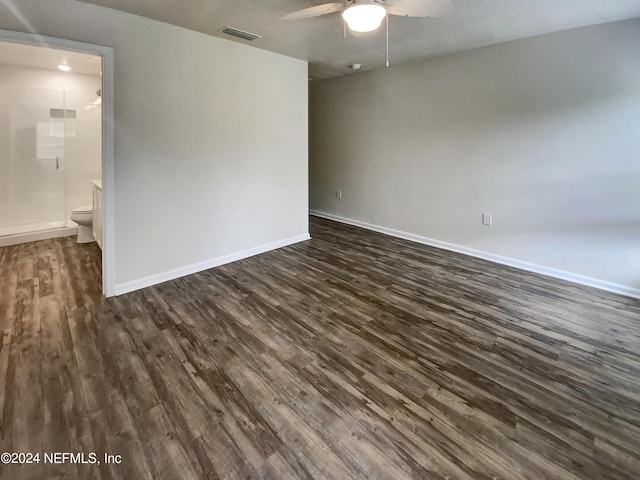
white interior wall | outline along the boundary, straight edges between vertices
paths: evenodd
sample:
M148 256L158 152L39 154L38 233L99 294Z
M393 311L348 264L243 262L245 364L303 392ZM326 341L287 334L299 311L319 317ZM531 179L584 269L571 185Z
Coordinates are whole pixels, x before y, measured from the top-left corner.
M124 13L71 0L48 0L45 7L40 0L11 0L0 4L0 29L31 32L112 47L114 51L115 141L115 291L120 293L195 270L225 258L308 237L307 126L308 111L306 62Z
M67 182L67 218L69 218L73 209L78 207L92 204L92 187L91 180L101 179L101 122L102 110L100 105L94 105L98 97L96 92L101 88L101 81L100 77L85 75L78 75L86 83L67 89L65 95L65 107L76 111L75 136L67 136L65 140L65 155Z
M640 94L640 21L627 21L546 35L330 81L312 82L310 106L310 209L407 233L427 239L510 259L546 269L598 280L592 283L640 296ZM494 214L493 228L481 225L482 212ZM336 198L335 190L343 191L342 201Z
M3 136L2 153L0 160L0 225L59 219L62 215L68 222L72 209L92 202L90 180L101 178L101 108L85 108L97 98L96 92L101 86L101 77L0 64L0 130ZM65 139L65 154L60 164L62 169L56 172L54 159L38 160L36 156L36 126L38 122L48 121L50 108L76 110L76 135Z

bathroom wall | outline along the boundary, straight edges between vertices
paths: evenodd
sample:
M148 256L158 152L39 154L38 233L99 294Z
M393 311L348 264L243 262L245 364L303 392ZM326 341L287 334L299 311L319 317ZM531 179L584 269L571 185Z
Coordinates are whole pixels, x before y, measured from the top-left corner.
M311 208L321 212L409 234L448 247L640 297L640 55L640 19L560 32L324 82L312 82L310 108L310 156ZM483 212L493 213L493 227L484 226L481 221ZM342 199L336 198L336 190L342 190Z
M44 219L50 221L58 217L66 210L64 217L67 223L73 208L92 203L90 179L101 179L101 108L92 103L97 99L96 91L101 87L101 77L16 66L0 65L0 130L2 137L0 148L0 225L33 222ZM61 170L56 172L54 159L37 159L36 123L48 120L50 108L75 110L75 136L64 137L64 157L61 161Z
M121 293L209 267L214 264L308 238L308 70L306 62L133 15L71 0L6 0L0 3L0 28L63 38L112 47L114 49L114 219L115 292Z

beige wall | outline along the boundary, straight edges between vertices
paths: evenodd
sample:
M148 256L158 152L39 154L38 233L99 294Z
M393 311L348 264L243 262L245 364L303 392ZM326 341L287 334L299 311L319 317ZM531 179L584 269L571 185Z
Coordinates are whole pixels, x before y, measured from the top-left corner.
M311 209L424 237L462 247L616 284L640 292L640 55L640 21L628 21L541 36L331 81L312 83L310 105L310 199ZM483 211L494 214L494 227L485 227L480 223ZM335 190L343 191L343 200L336 199Z
M13 0L0 3L0 28L87 42L114 48L115 65L115 284L134 287L140 279L162 277L164 273L308 233L307 132L307 64L301 61L139 17L71 0Z

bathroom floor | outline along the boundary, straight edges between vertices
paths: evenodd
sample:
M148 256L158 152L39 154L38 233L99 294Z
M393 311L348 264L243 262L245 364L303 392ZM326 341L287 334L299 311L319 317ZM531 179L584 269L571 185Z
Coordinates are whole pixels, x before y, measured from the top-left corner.
M27 311L32 315L44 312L51 315L51 309L71 311L92 306L100 303L102 284L101 250L95 242L83 244L77 244L75 235L59 238L21 244L0 248L0 311L7 312L2 321L8 324L0 324L3 332L10 328L9 319Z
M96 244L78 245L70 237L0 249L0 452L40 453L40 463L0 465L1 479L324 479L435 479L444 480L637 479L640 468L640 321L640 301L634 300L319 219L311 219L312 240L125 295L104 300L100 294L100 252ZM65 453L84 454L72 461Z

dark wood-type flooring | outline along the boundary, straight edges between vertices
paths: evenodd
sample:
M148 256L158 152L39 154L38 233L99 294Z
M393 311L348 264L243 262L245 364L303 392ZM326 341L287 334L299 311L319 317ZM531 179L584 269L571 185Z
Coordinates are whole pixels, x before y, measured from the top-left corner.
M535 479L638 479L640 475L640 302L319 219L311 219L313 240L105 301L100 295L99 251L95 245L76 245L72 237L0 248L0 452L66 452L122 455L122 464L60 464L0 465L1 479L378 479Z

